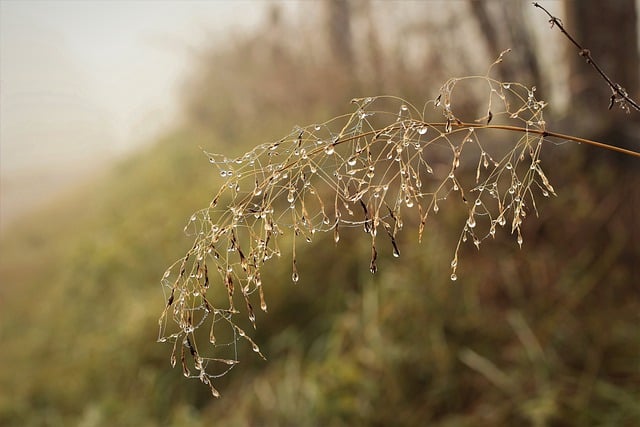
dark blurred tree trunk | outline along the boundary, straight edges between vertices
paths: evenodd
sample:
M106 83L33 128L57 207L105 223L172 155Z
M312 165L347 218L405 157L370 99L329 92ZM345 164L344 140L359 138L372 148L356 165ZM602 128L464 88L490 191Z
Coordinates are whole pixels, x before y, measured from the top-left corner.
M540 68L534 43L527 24L524 13L524 7L530 7L529 2L487 2L475 0L469 0L469 6L486 44L491 59L498 58L499 54L509 47L512 51L503 63L496 69L502 79L506 81L517 81L530 86L537 85L539 89L542 82ZM538 98L542 94L538 91Z
M589 172L583 177L592 184L594 194L602 195L599 212L594 212L594 217L601 216L600 223L595 225L593 239L605 249L615 237L624 238L624 251L619 255L617 267L631 272L630 285L637 291L637 284L640 279L640 226L637 221L640 216L640 161L636 158L602 150L586 149L582 169ZM638 51L638 18L635 0L578 0L565 2L565 23L567 29L583 47L590 50L592 56L610 78L621 85L636 101L640 92L640 59ZM567 120L571 132L590 138L640 152L640 112L633 110L628 114L617 106L608 111L612 91L599 74L580 56L574 46L570 46L569 61L570 76L569 81L571 105ZM608 215L601 214L611 207Z
M326 0L327 16L327 26L331 53L340 66L350 70L354 62L352 43L351 24L351 10L348 0Z

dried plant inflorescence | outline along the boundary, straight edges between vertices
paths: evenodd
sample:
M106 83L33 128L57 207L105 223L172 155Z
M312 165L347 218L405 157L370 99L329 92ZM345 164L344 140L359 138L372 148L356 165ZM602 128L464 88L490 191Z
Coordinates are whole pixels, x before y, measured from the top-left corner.
M195 238L191 249L165 272L162 281L167 303L160 319L159 341L173 343L172 367L180 360L185 376L201 379L218 396L211 380L226 373L237 364L237 343L243 339L262 357L259 347L244 330L255 325L257 307L266 313L267 307L261 273L265 262L289 253L282 245L291 245L291 281L299 282L296 253L300 245L311 242L318 233L330 232L337 245L344 228L361 227L370 241L370 271L375 274L381 241L396 258L401 255L396 240L403 229L413 227L418 239L422 238L429 217L438 213L445 199L456 198L468 211L451 262L451 279L455 281L461 243L469 241L479 248L484 239L495 236L497 228L506 227L522 245L521 225L527 214L536 211L535 196L555 194L540 165L540 155L547 133L542 113L546 103L535 99L535 89L516 83L502 82L487 76L451 78L443 85L437 98L419 109L399 98L386 96L353 99L355 111L324 123L295 128L289 135L276 142L264 144L237 158L207 153L211 162L226 181L207 207L193 214L185 228ZM453 100L459 85L479 87L488 100L480 117L465 122L453 107ZM493 143L494 133L501 131L515 137L506 145ZM461 177L461 170L471 170L472 177Z

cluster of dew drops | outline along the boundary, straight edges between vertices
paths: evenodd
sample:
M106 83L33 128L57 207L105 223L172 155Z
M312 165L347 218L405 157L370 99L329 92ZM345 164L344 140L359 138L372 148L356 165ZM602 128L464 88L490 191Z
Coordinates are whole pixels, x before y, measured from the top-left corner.
M184 229L195 238L192 248L166 271L163 281L168 301L160 321L160 341L174 341L173 362L179 352L186 375L191 376L185 360L191 356L200 380L213 388L211 379L220 375L206 373L207 366L219 362L232 366L236 364L235 342L240 339L247 340L255 352L261 355L259 347L238 324L235 316L244 312L254 329L256 316L253 306L257 297L261 311L267 311L261 273L262 266L271 259L291 252L292 282L300 281L297 263L298 242L312 243L318 232L332 232L336 245L344 228L361 227L371 241L370 271L376 273L379 241L388 240L394 257L400 256L397 234L403 230L407 214L412 216L411 224L418 224L418 240L422 235L429 215L438 213L443 200L458 194L468 211L451 264L451 280L456 280L460 246L470 239L478 249L483 239L495 237L496 227L510 224L520 246L523 242L520 227L527 213L535 208L534 192L539 191L544 195L555 194L540 166L540 154L543 138L525 129L545 129L541 113L545 103L535 100L534 91L516 83L504 83L484 77L450 79L442 88L440 95L420 110L404 100L393 97L354 98L355 112L318 124L294 128L290 134L278 141L260 145L234 160L222 155L206 153L224 181L207 206L192 215ZM466 124L456 117L451 104L452 94L458 84L475 79L490 87L488 115L471 124ZM497 131L488 126L492 120L513 121L526 130L515 136L509 148L498 155L488 153L481 136ZM466 148L473 147L478 156L474 183L470 187L459 175L469 170L469 161L463 162ZM195 331L206 324L210 327L209 344L214 350L213 356L204 357ZM223 343L216 340L215 325L221 322L227 325L229 339ZM209 292L209 288L220 283L227 297L218 302L220 293ZM221 358L214 352L221 349L234 349L230 358ZM286 243L290 248L285 251L281 246ZM435 111L435 119L426 117Z

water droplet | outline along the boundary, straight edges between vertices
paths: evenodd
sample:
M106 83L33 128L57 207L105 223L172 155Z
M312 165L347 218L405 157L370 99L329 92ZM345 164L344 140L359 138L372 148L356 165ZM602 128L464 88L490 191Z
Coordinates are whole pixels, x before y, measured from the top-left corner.
M452 273L450 277L451 281L456 281L457 279L457 275L454 273Z
M220 170L220 175L221 177L225 177L227 176L227 172L226 170L222 170L221 172Z
M400 108L402 112L403 111L408 111L408 106L404 104L402 104Z
M296 283L299 281L299 276L297 272L295 270L292 274L292 280L295 284Z
M295 196L294 191L290 190L287 197L287 201L290 203L293 203L295 199Z
M164 278L168 278L171 273L171 269L167 269L164 274L163 277Z
M347 164L350 166L354 166L356 164L357 160L355 156L351 156L347 161Z
M332 145L330 145L326 147L325 150L324 150L327 155L332 155L335 151L334 146Z
M423 126L419 128L418 128L417 132L421 135L427 134L428 128L427 126Z
M319 124L316 124L314 127L315 130L318 131L322 128L321 127Z
M476 226L476 222L474 216L472 215L471 214L467 220L467 224L469 227L470 228L474 228Z
M505 89L510 89L511 85L511 83L506 82L502 84L502 87Z
M447 121L445 125L445 133L450 133L452 130L452 124L450 119L447 119Z

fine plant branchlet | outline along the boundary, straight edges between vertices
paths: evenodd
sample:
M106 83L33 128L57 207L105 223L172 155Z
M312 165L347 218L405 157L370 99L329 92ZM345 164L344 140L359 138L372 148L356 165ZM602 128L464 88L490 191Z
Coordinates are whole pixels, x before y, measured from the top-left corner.
M461 246L471 244L478 248L502 228L512 235L519 246L523 243L522 223L528 216L537 214L537 199L556 194L542 168L540 155L547 139L556 135L546 131L543 113L546 104L535 97L535 90L514 82L502 82L488 76L450 78L442 87L438 96L419 108L398 97L383 96L352 99L353 112L322 123L292 129L291 133L278 141L262 144L236 159L206 152L210 162L225 181L207 206L192 215L184 230L195 239L186 255L168 268L161 279L167 303L159 320L159 341L172 343L171 366L179 363L186 377L200 379L218 396L212 380L225 374L238 363L238 343L244 341L262 358L261 349L246 331L256 327L256 310L268 311L267 301L262 278L263 266L275 258L289 258L292 283L303 281L304 271L298 271L297 255L321 233L331 233L336 246L347 228L360 228L370 243L370 271L376 273L379 251L388 250L396 257L400 257L399 238L424 238L429 219L451 205L446 200L456 201L466 212L450 263L451 280L457 280ZM455 109L454 100L473 87L485 95L481 114L465 119ZM494 142L495 137L508 135L507 142Z
M606 83L609 87L611 91L608 107L610 111L616 105L624 111L630 114L630 108L640 112L640 104L631 97L625 88L618 83L613 81L594 58L589 49L581 45L567 30L560 19L551 14L548 10L537 2L532 2L533 6L542 10L549 18L549 22L552 28L557 27L563 35L575 46L580 56L584 58L586 63L592 67Z

